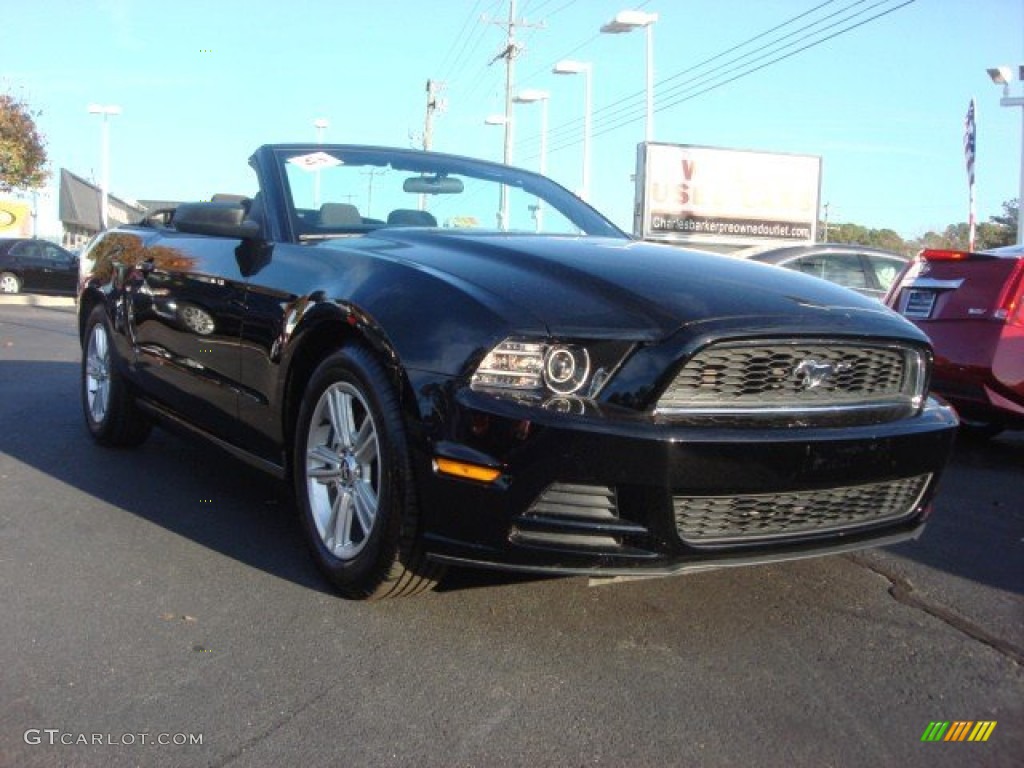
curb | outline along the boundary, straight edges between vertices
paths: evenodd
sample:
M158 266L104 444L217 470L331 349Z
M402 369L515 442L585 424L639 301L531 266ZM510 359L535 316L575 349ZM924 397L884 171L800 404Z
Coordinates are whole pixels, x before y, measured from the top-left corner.
M18 305L25 306L74 308L76 301L74 297L52 296L47 296L31 294L0 294L0 306Z

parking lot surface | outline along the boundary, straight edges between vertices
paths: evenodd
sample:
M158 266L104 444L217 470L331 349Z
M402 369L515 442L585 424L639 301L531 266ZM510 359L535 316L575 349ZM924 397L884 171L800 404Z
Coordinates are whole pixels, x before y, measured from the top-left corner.
M932 521L919 541L861 554L593 587L584 579L531 579L487 572L453 571L433 595L375 604L344 602L329 591L307 557L285 488L215 450L159 431L137 452L96 448L82 424L78 387L79 356L73 307L0 303L0 578L3 594L0 628L0 766L523 765L1018 766L1024 753L1024 434L1009 434L986 444L959 443ZM996 722L987 742L924 742L921 735L936 721Z

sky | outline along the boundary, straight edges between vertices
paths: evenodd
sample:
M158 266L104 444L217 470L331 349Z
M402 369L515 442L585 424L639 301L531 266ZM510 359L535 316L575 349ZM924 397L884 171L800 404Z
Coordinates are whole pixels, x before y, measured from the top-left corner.
M1002 212L1002 202L1019 196L1023 109L999 107L1001 91L985 74L988 67L1024 64L1024 0L649 0L630 5L622 0L515 0L520 51L515 61L515 87L549 91L548 175L572 190L581 186L584 77L551 74L553 63L568 58L592 63L594 137L592 142L591 203L630 230L636 146L644 138L645 34L599 34L599 27L628 7L659 14L652 31L655 89L654 140L661 142L821 156L821 201L831 221L894 229L906 239L968 219L968 191L963 148L964 120L970 98L977 99L976 208L979 222ZM35 0L7 16L0 56L0 86L42 112L36 123L46 138L51 171L63 169L100 182L102 118L88 113L89 104L118 105L123 111L110 119L110 190L127 199L199 200L218 192L253 193L255 184L247 159L261 143L316 141L315 119L326 119L323 142L410 146L422 140L429 78L443 83L444 109L434 113L433 149L501 161L504 129L484 123L486 116L504 111L505 67L496 57L505 49L510 0L245 0ZM516 105L512 164L539 168L540 106ZM1024 83L1013 82L1011 96L1024 95Z

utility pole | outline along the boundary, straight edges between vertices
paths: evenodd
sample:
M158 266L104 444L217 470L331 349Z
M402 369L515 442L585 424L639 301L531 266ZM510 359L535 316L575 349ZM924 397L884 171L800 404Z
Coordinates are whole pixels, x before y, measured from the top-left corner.
M823 242L828 243L829 214L830 203L826 202L823 207L824 209L824 231Z
M522 51L522 45L515 39L516 27L543 27L543 24L529 24L525 21L516 20L516 0L509 0L509 10L507 22L492 22L506 29L506 37L505 48L490 61L490 65L501 59L505 60L506 75L505 94L503 163L509 166L512 162L514 134L513 109L513 98L515 78L515 60ZM498 228L505 231L509 224L507 188L503 185L500 192L498 220Z
M428 79L426 85L427 99L422 148L429 151L432 147L433 131L433 121L435 112L444 110L446 105L444 100L439 98L439 93L446 87L444 82Z
M386 169L381 169L377 170L373 169L369 169L359 172L363 175L368 176L367 206L366 213L366 217L372 218L372 200L374 181L374 177L377 176L382 175L387 172Z

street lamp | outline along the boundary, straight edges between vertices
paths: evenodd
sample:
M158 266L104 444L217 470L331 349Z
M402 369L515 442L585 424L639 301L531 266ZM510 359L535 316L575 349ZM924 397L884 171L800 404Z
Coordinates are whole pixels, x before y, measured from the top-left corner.
M658 14L632 10L618 12L613 20L600 28L600 32L608 34L617 34L629 32L638 28L645 28L646 32L646 123L645 140L649 142L653 141L653 72L654 68L653 55L653 24L658 21Z
M550 95L548 91L533 89L524 89L515 96L513 102L522 104L541 103L541 119L540 173L545 176L547 172L546 158L547 154L548 110ZM534 216L536 230L539 234L542 230L543 208L539 197L532 208Z
M319 210L321 193L321 170L319 166L315 170L314 207ZM325 118L318 118L313 121L313 125L316 129L317 133L317 144L323 144L323 132L329 125L329 121Z
M592 106L592 64L588 62L583 62L571 60L563 60L556 63L552 71L555 74L583 74L585 78L584 131L583 144L583 159L582 182L580 196L584 201L588 201L589 193L590 156Z
M313 121L313 125L317 131L317 144L323 144L323 132L330 124L326 118L318 118Z
M1020 175L1018 202L1018 213L1017 244L1024 244L1024 218L1021 214L1020 207L1024 202L1024 97L1010 97L1010 83L1012 79L1012 72L1010 67L1006 66L995 67L987 70L990 77L995 84L1004 86L1000 105L1006 107L1022 107L1022 129ZM1018 79L1024 82L1024 65L1018 67Z
M505 153L506 165L510 157L510 145L507 140L511 133L511 125L512 121L509 116L496 114L492 114L485 117L484 124L492 126L503 126L506 128L505 133L506 140L505 145ZM508 203L508 194L506 186L502 184L499 189L499 208L497 214L497 228L502 231L507 230L509 220Z
M102 160L100 214L101 229L106 229L108 224L109 170L109 116L121 114L122 108L116 105L105 105L91 104L88 108L89 114L99 114L103 116L102 129Z

